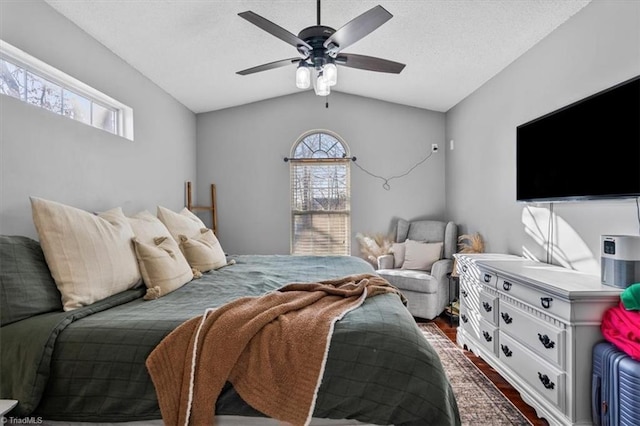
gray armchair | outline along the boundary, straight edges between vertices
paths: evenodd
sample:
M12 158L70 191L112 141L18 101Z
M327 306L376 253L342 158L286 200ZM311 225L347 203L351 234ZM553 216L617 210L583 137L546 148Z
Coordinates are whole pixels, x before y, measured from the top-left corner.
M453 255L456 251L457 243L457 224L450 222L427 220L407 221L399 218L396 227L396 243L393 247L394 254L385 255L378 258L378 268L376 272L402 291L408 301L408 308L413 316L426 319L433 319L444 311L449 302L449 284L447 274L452 271L453 263ZM426 261L425 257L431 258Z

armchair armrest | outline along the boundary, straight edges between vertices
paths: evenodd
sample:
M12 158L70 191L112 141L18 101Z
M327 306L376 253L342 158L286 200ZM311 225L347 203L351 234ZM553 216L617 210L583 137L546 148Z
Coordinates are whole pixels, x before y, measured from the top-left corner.
M393 254L388 254L377 257L377 261L378 269L394 269L394 259Z
M446 274L452 272L453 264L453 259L442 259L437 261L432 265L431 274L436 280L440 283L446 282Z

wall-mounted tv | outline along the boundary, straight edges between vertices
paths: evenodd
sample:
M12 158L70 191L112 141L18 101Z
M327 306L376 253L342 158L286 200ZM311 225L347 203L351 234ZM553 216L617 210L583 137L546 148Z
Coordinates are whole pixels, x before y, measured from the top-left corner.
M631 198L640 196L640 75L610 88L528 122L517 127L517 200L525 202L545 202L616 198Z

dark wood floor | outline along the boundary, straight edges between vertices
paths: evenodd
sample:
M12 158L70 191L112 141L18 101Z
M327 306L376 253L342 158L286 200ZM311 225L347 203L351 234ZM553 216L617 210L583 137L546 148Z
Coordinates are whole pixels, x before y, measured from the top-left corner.
M484 361L469 351L465 351L467 356L498 388L533 424L535 426L547 426L550 424L544 419L538 418L534 409L522 400L518 391L516 390L491 367ZM439 317L432 321L454 342L456 342L456 325L451 326L448 318L444 317Z

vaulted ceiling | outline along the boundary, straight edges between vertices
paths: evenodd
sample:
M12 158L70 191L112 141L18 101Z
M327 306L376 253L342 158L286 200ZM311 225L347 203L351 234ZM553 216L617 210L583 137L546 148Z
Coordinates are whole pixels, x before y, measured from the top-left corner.
M264 0L242 1L220 0L44 0L195 113L216 110L298 92L295 83L295 65L244 76L237 75L236 71L298 55L295 48L239 17L238 13L251 10L296 35L304 28L316 24L316 0ZM337 29L378 4L394 15L392 19L343 51L383 58L407 64L401 74L389 74L339 67L338 83L332 90L438 111L446 111L469 95L585 6L591 0L364 0L326 0L321 2L321 24Z

